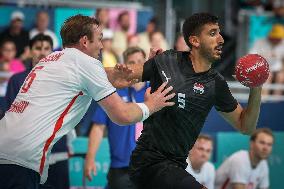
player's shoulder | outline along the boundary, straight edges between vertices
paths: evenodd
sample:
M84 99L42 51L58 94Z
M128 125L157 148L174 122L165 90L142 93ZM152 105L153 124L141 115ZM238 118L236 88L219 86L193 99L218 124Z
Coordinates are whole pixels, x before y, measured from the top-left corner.
M210 74L214 77L216 81L221 82L225 82L226 81L223 75L220 74L217 70L213 69L212 68Z
M174 57L178 57L176 56L182 53L182 52L174 50L175 49L171 49L164 51L164 52L155 56L155 59L165 58Z
M230 161L234 164L244 164L249 163L248 160L249 160L249 156L248 151L244 150L239 150L241 151L238 151L234 153L230 156Z
M180 56L184 56L184 55L188 56L189 52L187 51L179 51L172 49L168 49L170 50L167 50L157 56L161 55L159 56L174 56L175 57Z
M269 168L267 160L261 160L258 166L262 171L267 171Z
M75 48L67 48L60 52L64 53L63 54L63 57L66 58L71 59L69 58L74 58L75 61L81 64L97 63L98 65L100 62L100 61L90 56L79 50Z
M174 64L175 66L176 62L183 62L181 61L182 59L185 55L186 52L188 55L188 52L177 51L173 49L170 49L163 52L164 53L159 54L154 57L155 62L157 63L166 64L164 65Z
M204 170L207 172L211 172L209 173L215 172L215 165L214 167L213 163L206 161L208 162L205 162L203 166L204 166Z

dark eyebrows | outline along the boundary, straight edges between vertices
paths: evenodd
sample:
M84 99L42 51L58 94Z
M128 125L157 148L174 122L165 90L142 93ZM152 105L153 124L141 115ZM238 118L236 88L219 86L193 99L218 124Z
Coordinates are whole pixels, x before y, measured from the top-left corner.
M218 28L213 28L209 30L210 34L212 32L216 32L221 30Z

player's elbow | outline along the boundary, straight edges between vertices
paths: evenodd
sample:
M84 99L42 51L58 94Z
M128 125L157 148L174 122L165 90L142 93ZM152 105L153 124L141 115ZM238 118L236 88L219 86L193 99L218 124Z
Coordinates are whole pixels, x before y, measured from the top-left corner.
M244 135L249 135L249 136L253 133L249 130L240 130L240 132Z
M255 127L248 127L244 125L242 126L241 126L239 130L242 134L246 135L250 135L248 136L252 135L255 129Z

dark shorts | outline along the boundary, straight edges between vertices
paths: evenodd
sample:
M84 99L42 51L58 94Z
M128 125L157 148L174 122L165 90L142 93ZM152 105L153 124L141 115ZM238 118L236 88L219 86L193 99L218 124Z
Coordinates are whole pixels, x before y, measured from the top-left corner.
M0 188L3 189L39 189L40 176L39 175L36 171L26 168L17 165L9 164L0 164Z
M129 168L127 167L123 168L110 168L107 176L108 184L108 189L136 189L135 185L132 182L129 177Z
M69 167L68 160L63 160L65 161L60 161L56 163L49 166L48 178L45 184L40 186L40 189L68 189L70 188L69 173Z
M156 156L158 158L154 159L153 157L154 151L153 153L149 152L140 152L140 153L136 151L132 154L130 166L130 178L135 184L138 189L201 189L205 187L198 182L197 182L195 178L191 175L178 163L174 161ZM151 158L149 159L149 155Z

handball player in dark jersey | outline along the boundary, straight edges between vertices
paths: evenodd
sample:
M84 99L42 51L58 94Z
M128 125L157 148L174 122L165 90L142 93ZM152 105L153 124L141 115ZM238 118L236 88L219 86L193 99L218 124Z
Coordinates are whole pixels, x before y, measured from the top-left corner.
M154 56L156 52L152 48L151 57L143 66L137 67L130 67L133 71L130 77L145 81L150 81L152 90L155 90L165 81L172 86L176 95L174 99L175 105L171 107L167 107L155 113L144 121L144 128L131 157L130 168L130 177L139 189L199 189L206 188L196 181L185 169L187 166L186 159L189 151L194 144L204 124L206 118L213 105L217 110L231 125L244 134L251 134L255 129L259 114L261 99L261 87L255 88L250 88L250 94L247 108L242 108L232 95L225 80L218 72L211 68L212 63L216 60L220 59L224 41L220 33L217 17L206 13L197 13L186 19L183 25L183 33L186 43L190 48L190 52L181 52L173 50L169 50Z

